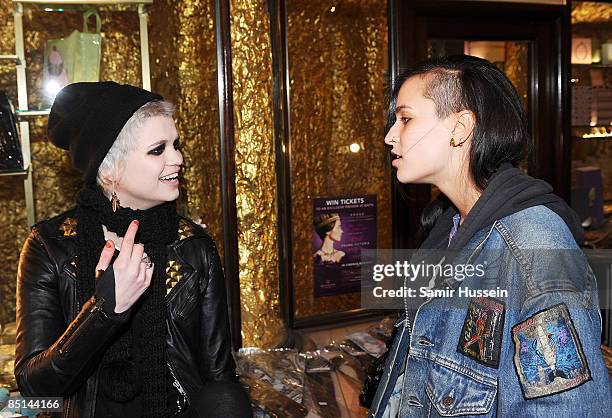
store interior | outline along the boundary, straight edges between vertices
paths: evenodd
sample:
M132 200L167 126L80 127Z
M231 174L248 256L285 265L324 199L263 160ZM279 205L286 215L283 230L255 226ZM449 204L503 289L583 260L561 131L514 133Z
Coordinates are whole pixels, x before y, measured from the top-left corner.
M498 66L514 84L527 111L534 150L521 167L526 173L547 180L578 214L586 235L584 249L600 261L597 277L602 307L602 353L612 377L612 257L604 250L612 250L612 3L605 1L439 1L359 0L248 0L36 1L0 0L0 102L4 95L13 108L16 127L12 162L0 167L0 253L4 267L0 272L0 403L18 392L14 376L16 274L20 251L32 225L72 208L82 182L65 152L52 146L45 134L49 108L58 88L47 75L54 40L66 38L76 30L99 35L97 78L136 85L158 92L176 105L176 123L184 144L185 162L178 205L180 213L204 225L217 244L226 276L233 345L238 374L249 393L257 417L366 417L370 400L362 391L367 377L389 346L399 311L363 309L359 284L352 275L340 283L319 274L312 255L323 245L313 230L313 218L323 211L324 202L341 199L371 202L359 215L372 226L366 233L370 249L413 248L420 212L439 191L425 184L401 188L394 180L383 141L391 80L404 68L429 57L462 53L483 57ZM36 416L36 411L21 410L23 416Z

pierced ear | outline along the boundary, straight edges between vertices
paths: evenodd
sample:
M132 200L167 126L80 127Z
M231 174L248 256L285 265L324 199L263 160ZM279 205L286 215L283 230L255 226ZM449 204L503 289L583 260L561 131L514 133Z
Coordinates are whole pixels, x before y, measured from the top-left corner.
M99 177L101 180L103 185L106 186L111 186L115 180L116 182L115 177L111 176L109 172L107 171L102 171L99 173Z
M112 184L112 179L109 177L107 173L100 173L99 177L101 181L104 186Z
M472 111L465 110L458 113L457 120L455 126L452 133L454 138L455 138L460 142L464 142L471 138L475 125L476 121L475 116Z

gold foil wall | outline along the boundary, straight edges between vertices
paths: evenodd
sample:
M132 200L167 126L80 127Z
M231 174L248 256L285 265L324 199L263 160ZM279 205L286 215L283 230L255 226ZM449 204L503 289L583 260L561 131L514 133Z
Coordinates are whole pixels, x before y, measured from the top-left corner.
M42 220L57 214L73 206L75 196L81 184L78 173L71 169L69 159L65 151L59 150L48 142L45 133L46 117L31 119L30 133L36 218ZM26 216L22 177L0 177L0 221L3 225L0 240L0 252L7 267L0 271L0 324L14 321L15 287L16 271L20 249L29 231ZM101 79L110 79L125 83L140 84L140 61L130 58L139 56L138 20L136 12L120 12L104 10L100 12L103 32ZM44 45L46 40L66 36L73 30L82 28L82 12L68 11L63 13L27 10L23 19L30 109L40 106L42 83L42 67L44 56ZM5 22L0 29L0 54L15 54L12 6L11 0L0 0L0 21ZM0 89L6 90L13 103L17 104L16 78L14 64L0 60Z
M528 105L529 79L529 43L525 41L506 41L504 71L506 75L510 80L516 89L523 103L524 108L527 109Z
M293 229L293 279L296 318L360 308L360 293L314 298L314 287L312 245L312 198L367 194L377 195L377 248L391 248L391 216L390 173L385 162L384 134L385 112L385 86L388 66L386 0L340 0L332 2L321 0L311 1L287 0L288 22L287 29L290 77L292 215ZM364 148L357 153L351 153L347 147L355 142Z
M217 98L215 29L214 24L214 0L195 0L178 2L171 0L156 0L150 11L150 43L152 79L152 88L177 106L177 126L183 145L184 166L183 173L184 181L181 192L185 214L193 219L201 219L217 242L218 251L223 255L223 235L220 176L218 107Z
M177 126L184 146L185 166L182 204L180 210L195 219L201 218L216 239L221 253L223 249L219 178L216 58L214 32L214 0L179 2L168 0L157 0L150 10L149 30L152 89L158 91L177 106ZM46 121L47 117L32 119L31 130L34 194L37 221L59 214L74 205L75 196L81 185L80 175L71 168L68 154L48 142L45 133ZM0 271L0 324L14 321L15 281L19 251L28 232L22 178L0 177L0 219L3 233L0 237L0 254L8 267ZM126 11L113 11L104 7L101 12L103 37L102 50L101 79L137 85L141 85L140 41L137 11L133 9ZM39 10L25 12L24 22L29 101L31 108L39 105L44 44L47 39L62 37L82 27L81 13L76 11L48 12ZM7 22L0 27L0 54L14 54L14 32L11 0L0 0L0 21ZM14 65L0 60L0 89L6 90L13 102L17 102L16 79Z
M0 221L2 234L0 234L0 257L2 257L4 268L0 270L0 326L14 321L15 309L15 276L19 250L27 233L26 211L22 209L24 202L23 184L22 177L0 177ZM0 54L14 54L15 48L14 43L12 5L10 0L0 0ZM15 98L17 93L14 64L6 61L0 61L0 90L5 90L8 96Z
M278 299L279 291L278 278L276 182L272 110L272 63L269 18L266 1L258 0L231 0L231 23L233 91L235 118L235 132L236 186L239 236L238 241L240 260L240 289L242 308L243 346L268 346L277 344L282 327Z
M327 16L328 2L289 1L289 47L292 72L292 113L294 226L296 294L303 293L304 299L297 299L297 317L358 307L358 294L314 301L310 259L311 198L319 195L361 193L378 194L378 247L390 246L390 221L389 173L385 172L382 146L384 114L383 85L386 67L386 3L380 0L338 0L336 16ZM239 235L241 295L244 345L268 346L276 344L282 329L278 303L278 277L276 193L272 104L271 42L267 2L260 0L231 0L231 29L233 64L236 147L236 181ZM152 87L177 105L177 123L184 146L185 163L184 212L207 223L221 250L222 235L220 194L213 0L188 1L156 0L150 11L150 40ZM52 216L72 206L81 183L78 174L71 169L66 153L55 149L45 138L46 117L33 120L31 137L34 174L34 197L39 220ZM3 177L0 184L0 216L5 234L0 235L0 252L9 268L0 271L0 323L13 322L15 273L19 251L27 233L22 179ZM103 36L102 78L140 85L140 54L137 13L133 11L118 12L104 9L101 13ZM25 18L28 83L32 107L40 101L41 69L45 39L66 36L72 29L81 27L80 13L27 12ZM14 50L11 0L0 0L0 19L7 23L0 28L0 53L12 54ZM0 62L0 85L16 101L15 73L12 64ZM342 153L342 148L352 142L364 143L365 149L358 157Z
M571 4L572 9L571 16L572 24L581 23L604 23L612 21L612 9L608 3L602 2L591 2L573 1Z

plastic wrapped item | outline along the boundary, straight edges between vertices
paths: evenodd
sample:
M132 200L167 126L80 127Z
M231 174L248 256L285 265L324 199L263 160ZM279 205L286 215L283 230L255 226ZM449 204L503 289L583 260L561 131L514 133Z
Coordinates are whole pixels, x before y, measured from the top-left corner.
M270 385L276 391L288 397L299 404L302 404L305 374L305 360L296 350L282 349L277 349L267 350L255 348L243 348L236 353L235 357L238 373L242 376L247 376Z
M304 397L304 405L309 409L309 417L319 417L323 418L330 417L339 417L341 416L336 397L336 393L332 376L335 370L334 365L321 355L321 350L303 353L303 355L306 360L306 373Z
M380 338L389 346L389 342L392 338L394 330L394 325L397 319L397 315L393 316L386 317L380 322L368 330L371 334Z
M304 403L310 413L309 416L315 415L323 418L332 417L340 417L341 415L337 400L337 396L332 377L333 371L309 373L306 376Z
M368 353L364 350L351 341L350 340L346 340L339 343L334 343L340 350L345 352L355 358L361 357L368 356Z
M345 341L331 343L327 346L302 353L289 349L272 349L244 348L235 353L237 369L243 383L249 387L254 407L254 418L282 417L333 418L359 418L367 416L367 410L360 405L360 393L366 377L366 369L387 351L387 345L392 341L393 319L389 317L378 324L363 331L350 334Z
M240 378L241 383L247 386L251 400L261 411L258 411L259 417L286 418L305 418L309 411L303 406L290 398L281 394L270 385L264 382L252 377L241 375ZM261 415L262 411L265 414Z
M351 418L356 417L365 417L368 411L360 406L359 397L361 390L361 383L339 370L336 374L338 385L342 394L343 404L347 413Z
M369 332L355 332L348 335L347 338L354 343L363 350L376 358L380 358L387 350L387 347L384 341L371 335Z
M271 418L271 416L262 409L256 405L253 405L252 403L253 413L253 418Z
M333 364L328 361L325 357L321 356L319 350L314 352L309 352L304 354L306 358L306 363L305 370L307 374L309 373L328 372L334 370Z
M343 358L345 363L346 363L356 371L358 380L362 382L365 378L365 372L375 360L375 358L362 350L355 344L348 340L340 344L340 346L345 354Z

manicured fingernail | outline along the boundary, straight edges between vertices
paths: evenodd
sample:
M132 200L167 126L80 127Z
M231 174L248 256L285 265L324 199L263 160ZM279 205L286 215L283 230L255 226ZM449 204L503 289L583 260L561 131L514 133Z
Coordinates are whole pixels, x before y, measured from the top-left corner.
M105 247L107 248L111 248L112 246L112 241L108 240L110 241L107 241Z
M137 225L139 225L139 221L138 220L134 220L135 225L139 226Z

